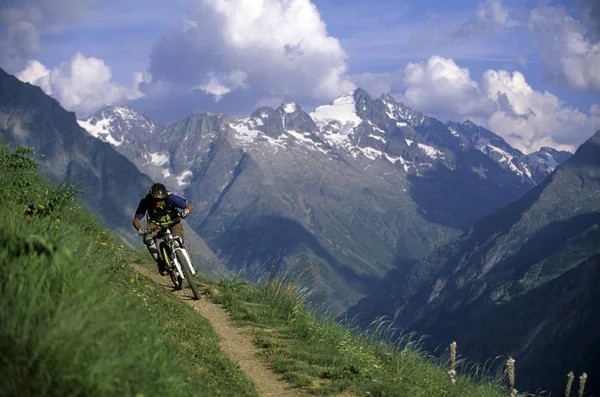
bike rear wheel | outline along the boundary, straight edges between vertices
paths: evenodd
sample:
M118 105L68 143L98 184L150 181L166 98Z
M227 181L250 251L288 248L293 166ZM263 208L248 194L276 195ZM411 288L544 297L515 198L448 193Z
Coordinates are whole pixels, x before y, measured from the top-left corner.
M190 269L191 265L184 254L180 250L176 250L176 257L179 263L187 281L193 293L196 300L200 300L200 294Z
M167 244L161 242L160 247L162 255L170 277L176 291L177 290L181 290L183 287L183 280L182 275L179 274L175 266L171 263L170 256L170 250Z

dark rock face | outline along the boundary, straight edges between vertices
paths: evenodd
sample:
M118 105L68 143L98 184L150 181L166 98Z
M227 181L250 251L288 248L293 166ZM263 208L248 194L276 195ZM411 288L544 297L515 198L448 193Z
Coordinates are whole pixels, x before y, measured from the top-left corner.
M564 379L569 371L597 372L600 367L598 356L600 339L595 331L600 324L593 298L598 290L598 260L600 256L600 130L578 149L576 153L554 171L550 176L520 199L479 221L465 234L413 265L410 272L392 271L383 282L385 286L350 310L351 315L362 313L366 322L384 315L391 316L397 327L431 335L430 347L456 340L470 360L481 362L499 355L512 355L518 363L521 382L520 390L549 389L557 393L564 388ZM589 384L591 393L598 393L600 383L596 379ZM550 352L555 359L547 359Z
M132 145L128 139L114 148L133 159L139 169L195 202L197 211L189 220L223 261L237 271L242 268L258 276L264 273L267 261L278 262L278 266L293 267L298 257L324 264L330 284L319 281L327 302L339 312L365 294L372 282L402 263L422 257L432 249L468 227L478 218L519 197L532 186L520 176L475 146L470 139L451 132L448 126L414 111L387 95L374 99L364 90L358 89L308 114L296 103L284 103L278 108L262 107L246 118L232 118L222 114L193 115L161 130L149 129L147 133L130 132L140 142L149 142L145 147ZM98 115L95 123L122 125L133 122L117 123L110 113L110 123ZM305 236L298 243L282 242L280 236ZM137 117L121 112L127 119ZM120 130L114 136L115 140L122 136Z
M84 189L79 195L100 218L106 226L112 229L129 243L141 246L141 241L131 226L131 222L139 201L147 193L152 180L140 171L128 158L116 151L114 146L93 137L80 127L73 113L65 110L53 99L48 96L39 88L22 82L0 69L0 135L12 145L20 145L34 148L38 156L36 160L42 167L43 171L55 184L63 180L81 185ZM155 133L154 124L142 118L143 128L133 122L128 125L140 127L131 129L121 120L116 120L123 127L120 131L123 135L114 135L111 129L105 137L122 140L124 152L133 155L136 151L136 142L145 140L144 132ZM188 245L198 268L224 272L225 268L220 264L215 256L194 231L188 229Z

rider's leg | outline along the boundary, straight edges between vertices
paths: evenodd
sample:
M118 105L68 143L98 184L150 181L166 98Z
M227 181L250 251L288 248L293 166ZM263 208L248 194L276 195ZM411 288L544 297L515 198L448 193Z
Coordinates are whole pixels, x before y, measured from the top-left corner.
M179 237L179 241L181 246L185 248L184 239L184 230L182 224L183 223L178 223L170 228L171 232L175 237Z
M167 272L164 266L163 260L161 257L158 246L156 235L158 232L157 230L156 232L149 234L144 237L144 243L147 247L149 252L157 264L159 273L166 276ZM150 223L146 226L149 228L157 227L154 224Z

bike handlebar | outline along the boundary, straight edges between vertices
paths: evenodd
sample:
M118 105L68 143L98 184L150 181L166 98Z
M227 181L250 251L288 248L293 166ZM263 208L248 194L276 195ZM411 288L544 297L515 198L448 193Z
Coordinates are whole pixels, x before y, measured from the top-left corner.
M156 231L157 230L162 230L167 229L182 221L185 218L179 217L177 217L167 224L156 227L155 227L148 229L147 228L147 233L145 233L145 235L150 234Z

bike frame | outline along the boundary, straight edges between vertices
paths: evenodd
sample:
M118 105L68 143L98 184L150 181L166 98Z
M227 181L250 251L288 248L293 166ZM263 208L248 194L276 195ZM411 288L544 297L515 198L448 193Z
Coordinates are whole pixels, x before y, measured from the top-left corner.
M168 226L163 233L161 238L168 244L171 251L170 258L171 262L175 265L180 275L184 274L181 269L181 265L177 259L176 255L176 251L181 251L187 260L190 265L189 269L193 276L197 274L194 268L191 264L191 260L187 251L186 247L181 247L178 240L173 236Z
M155 228L152 228L151 232L152 232L158 229L164 229L157 237L165 241L169 247L171 252L170 257L171 263L175 264L175 265L179 274L182 278L184 274L182 270L181 265L177 259L176 254L177 250L181 251L187 260L189 267L188 267L192 275L196 275L196 272L192 264L190 256L185 247L181 247L178 240L174 236L169 228L182 221L182 218L177 218L173 220L173 221L166 225L159 226ZM162 251L161 253L159 249L159 255L162 255Z

